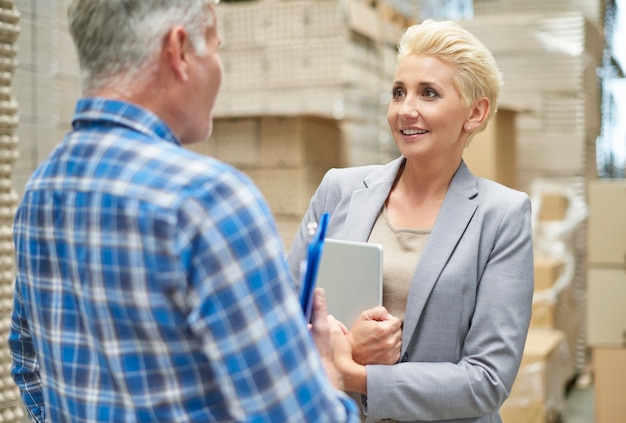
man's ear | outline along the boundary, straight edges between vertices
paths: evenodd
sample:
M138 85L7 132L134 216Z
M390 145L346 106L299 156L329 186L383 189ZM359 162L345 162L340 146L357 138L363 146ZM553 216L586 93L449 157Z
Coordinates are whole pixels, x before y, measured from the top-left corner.
M189 61L191 49L192 47L189 41L186 31L183 27L177 26L172 29L165 37L163 49L163 58L177 77L182 81L186 81L189 77Z
M469 116L467 119L465 126L469 126L474 129L480 126L487 118L489 114L490 108L490 101L485 97L483 97L474 102Z

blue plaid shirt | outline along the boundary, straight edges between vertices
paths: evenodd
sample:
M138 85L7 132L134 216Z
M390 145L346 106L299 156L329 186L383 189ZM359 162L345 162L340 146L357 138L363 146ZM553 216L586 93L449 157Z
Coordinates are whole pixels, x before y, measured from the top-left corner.
M302 314L274 221L260 193L245 176L224 163L184 150L165 124L151 113L127 103L101 99L83 99L78 102L73 124L74 129L31 176L15 218L14 232L17 272L9 344L13 360L12 373L32 420L56 422L326 422L359 421L355 403L329 383Z

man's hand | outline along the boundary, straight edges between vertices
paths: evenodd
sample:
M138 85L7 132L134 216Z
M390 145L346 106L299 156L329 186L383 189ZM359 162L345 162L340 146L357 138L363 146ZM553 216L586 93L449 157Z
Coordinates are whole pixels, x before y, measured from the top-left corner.
M343 324L338 321L332 316L328 316L328 320L330 327L334 357L334 362L343 379L345 391L357 392L367 395L367 390L366 367L357 363L353 360L351 347L347 337L347 330Z
M333 360L333 346L331 342L331 329L329 323L325 293L323 288L316 288L314 293L311 332L315 343L321 356L324 367L329 378L334 387L343 391L343 381L341 375L337 369Z
M354 361L362 365L373 364L380 364L387 365L396 364L400 358L401 340L402 331L401 326L401 321L397 318L390 315L384 307L380 306L365 311L360 316L348 332L347 337L351 347Z

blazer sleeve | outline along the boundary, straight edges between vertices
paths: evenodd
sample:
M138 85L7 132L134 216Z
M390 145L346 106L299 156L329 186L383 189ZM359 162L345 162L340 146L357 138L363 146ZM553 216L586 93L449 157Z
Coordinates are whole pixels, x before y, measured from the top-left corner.
M299 228L291 247L287 258L289 267L299 290L300 288L300 264L306 257L307 247L312 238L313 234L309 233L309 228L310 224L319 222L321 216L324 212L324 207L328 182L333 169L330 169L325 175L310 201L309 206L302 220Z
M460 341L462 346L461 359L457 362L448 361L436 362L419 361L419 357L411 357L411 346L407 352L407 361L391 366L371 365L367 367L367 395L368 422L389 419L401 421L426 421L449 420L483 416L496 413L509 394L520 365L530 321L534 279L530 201L527 195L518 193L503 199L493 208L498 210L499 222L491 220L489 227L494 227L493 241L481 270L477 276L475 304L467 333ZM473 232L463 236L482 236Z

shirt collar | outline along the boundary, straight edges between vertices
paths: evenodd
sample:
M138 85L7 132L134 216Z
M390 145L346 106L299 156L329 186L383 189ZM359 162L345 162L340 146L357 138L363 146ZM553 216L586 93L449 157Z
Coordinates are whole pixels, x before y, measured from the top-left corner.
M180 142L167 125L155 114L149 110L127 102L99 97L92 98L82 98L78 100L72 122L73 129L77 129L86 128L92 126L100 126L104 124L112 124L124 126L152 137L156 137L181 146Z

